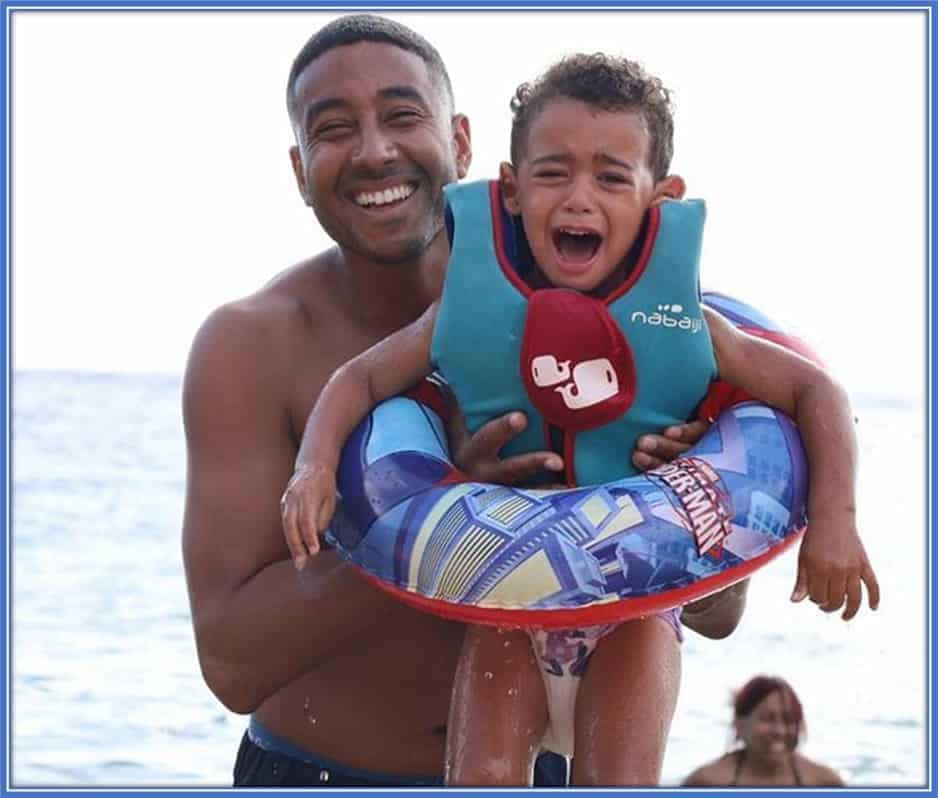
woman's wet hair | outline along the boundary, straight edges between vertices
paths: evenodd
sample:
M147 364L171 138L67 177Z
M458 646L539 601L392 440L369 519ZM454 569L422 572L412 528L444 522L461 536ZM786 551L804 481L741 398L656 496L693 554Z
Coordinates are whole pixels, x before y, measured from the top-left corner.
M556 63L534 81L520 84L510 103L513 116L510 151L512 163L517 166L524 155L527 133L533 121L551 101L564 98L576 100L604 111L634 111L643 117L650 139L650 163L656 182L667 176L673 154L673 114L670 93L658 78L647 73L639 63L623 58L596 53L571 55Z
M803 710L800 700L790 684L785 680L778 676L757 675L751 679L738 690L734 694L732 702L735 721L749 716L766 697L776 691L780 694L785 714L796 728L796 743L803 736L805 729Z

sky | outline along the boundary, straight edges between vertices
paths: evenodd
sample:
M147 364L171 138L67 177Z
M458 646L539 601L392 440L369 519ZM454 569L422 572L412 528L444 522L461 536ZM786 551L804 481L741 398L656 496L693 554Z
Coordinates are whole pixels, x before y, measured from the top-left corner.
M474 153L469 179L493 177L508 150L509 100L515 88L567 53L603 51L638 59L673 91L676 108L674 172L686 178L688 195L708 201L701 285L738 296L780 320L811 343L852 393L924 396L926 300L926 16L917 12L704 11L522 12L389 13L435 43L450 70L458 109L470 118ZM15 369L182 372L193 335L213 307L255 291L277 272L330 245L298 195L287 155L293 138L284 106L284 84L293 57L309 36L336 14L319 12L16 12L12 13L11 133L11 237L12 358Z

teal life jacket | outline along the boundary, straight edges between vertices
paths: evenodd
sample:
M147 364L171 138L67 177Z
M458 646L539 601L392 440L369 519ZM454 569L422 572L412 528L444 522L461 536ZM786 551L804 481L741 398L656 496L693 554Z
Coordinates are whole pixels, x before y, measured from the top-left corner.
M550 448L564 456L569 484L602 484L637 472L630 460L638 436L689 420L717 373L712 344L700 305L698 273L705 209L703 200L667 201L648 210L636 263L622 284L601 300L567 289L530 289L518 270L533 267L520 224L504 210L498 182L480 181L445 187L452 225L450 258L431 346L431 358L456 394L470 431L509 411L522 410L529 421L524 431L503 448L503 457Z

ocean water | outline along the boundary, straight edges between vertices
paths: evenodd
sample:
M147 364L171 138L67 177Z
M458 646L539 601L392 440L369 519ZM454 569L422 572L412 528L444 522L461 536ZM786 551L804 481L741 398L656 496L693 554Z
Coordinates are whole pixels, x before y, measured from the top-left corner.
M179 377L16 372L12 385L11 670L11 780L13 786L229 786L232 763L245 720L226 711L204 687L197 664L181 558L180 534L185 473ZM777 673L791 680L803 702L809 731L802 752L837 769L852 786L923 785L927 776L926 544L924 402L915 398L855 397L861 455L860 526L883 589L882 607L876 614L864 609L851 624L787 600L794 580L795 553L787 554L756 574L746 615L738 631L726 641L707 641L689 632L684 646L683 683L664 765L664 784L675 785L693 768L721 754L729 745L730 691L755 673Z

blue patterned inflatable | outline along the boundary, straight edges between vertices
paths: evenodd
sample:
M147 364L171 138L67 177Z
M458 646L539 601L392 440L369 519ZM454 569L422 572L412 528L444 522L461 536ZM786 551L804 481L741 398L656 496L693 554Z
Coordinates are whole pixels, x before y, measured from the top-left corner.
M793 423L784 415L752 401L725 409L705 436L687 455L652 472L593 487L558 490L533 490L467 481L450 462L442 420L429 406L411 398L396 398L378 406L347 441L338 472L340 501L329 535L339 552L374 582L407 603L443 616L478 623L546 628L568 628L631 619L687 603L739 581L790 546L804 530L807 477L803 447Z

